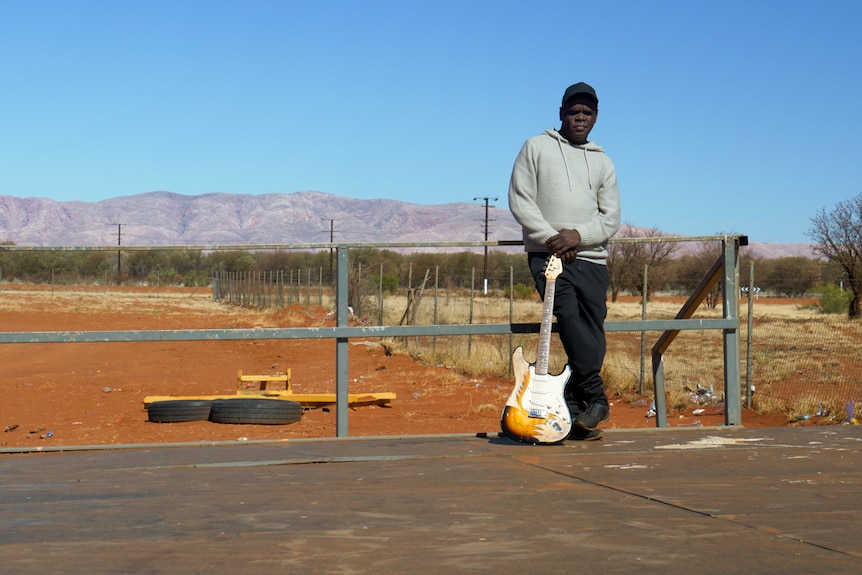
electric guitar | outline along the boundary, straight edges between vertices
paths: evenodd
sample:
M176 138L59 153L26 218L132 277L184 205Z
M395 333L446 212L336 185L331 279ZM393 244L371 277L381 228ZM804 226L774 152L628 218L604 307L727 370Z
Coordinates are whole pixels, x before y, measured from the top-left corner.
M566 365L563 371L556 375L548 374L548 364L551 334L551 329L556 279L562 272L562 261L552 253L547 261L544 272L546 283L536 364L528 363L523 356L523 350L520 345L514 350L512 359L515 378L515 386L506 403L501 418L502 431L509 437L517 441L534 444L551 444L563 441L568 435L572 426L571 416L564 396L564 389L571 373L570 367Z

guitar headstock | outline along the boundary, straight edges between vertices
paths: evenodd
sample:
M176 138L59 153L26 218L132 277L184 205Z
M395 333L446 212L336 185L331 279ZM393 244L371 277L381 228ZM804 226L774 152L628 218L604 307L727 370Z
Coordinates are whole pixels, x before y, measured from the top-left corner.
M552 253L546 262L544 272L544 277L548 280L555 280L562 272L563 268L561 259Z

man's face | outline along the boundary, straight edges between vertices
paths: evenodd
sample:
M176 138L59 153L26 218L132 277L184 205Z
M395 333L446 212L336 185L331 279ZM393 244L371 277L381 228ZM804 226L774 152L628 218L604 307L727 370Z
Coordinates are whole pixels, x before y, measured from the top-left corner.
M567 101L565 105L560 109L560 118L562 125L560 132L569 142L576 144L583 144L587 142L587 139L596 122L598 114L597 107L594 102L587 98L576 96Z

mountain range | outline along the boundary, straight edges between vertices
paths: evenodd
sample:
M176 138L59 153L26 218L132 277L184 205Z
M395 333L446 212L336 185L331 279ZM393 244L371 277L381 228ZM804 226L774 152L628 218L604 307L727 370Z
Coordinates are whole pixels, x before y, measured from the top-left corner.
M258 195L214 193L194 196L159 191L90 202L0 196L0 241L27 246L87 246L122 245L220 245L349 242L390 242L394 243L468 241L485 240L485 203L462 202L434 205L424 205L385 199L352 199L315 191ZM509 210L492 204L488 211L487 228L488 240L520 240L522 231ZM812 256L809 244L752 243L746 250L757 257Z

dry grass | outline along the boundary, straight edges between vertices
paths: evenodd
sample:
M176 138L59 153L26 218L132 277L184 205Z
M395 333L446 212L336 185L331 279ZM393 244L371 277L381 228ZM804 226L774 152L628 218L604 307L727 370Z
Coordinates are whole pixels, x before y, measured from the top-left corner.
M820 314L801 303L769 304L754 302L754 343L751 354L754 394L752 407L763 412L782 411L791 419L825 409L837 415L848 401L862 399L862 360L858 351L862 342L862 323ZM216 310L262 327L322 325L333 301L325 297L323 307L296 305L280 310L254 310L234 308L213 301L209 289L87 287L54 289L49 286L1 286L0 309L91 311L143 314L175 314L204 315ZM435 382L438 394L455 387L456 378L490 375L505 377L509 374L512 348L522 344L528 361L535 356L536 335L496 336L398 338L384 342L393 352L409 353L427 364L452 366L452 384ZM690 404L692 391L700 387L721 393L723 389L723 343L721 333L714 330L681 332L664 357L668 407L680 408ZM653 386L649 352L659 333L647 332L645 357L641 351L641 333L608 333L608 351L603 373L608 389L628 399L650 394ZM510 309L509 299L476 295L471 305L469 297L440 294L436 299L437 324L468 323L507 323L511 317L515 323L539 323L543 304L537 300L516 300ZM608 321L639 320L643 311L638 301L609 302ZM384 325L395 325L403 318L408 301L403 295L384 299ZM648 305L648 319L669 319L679 311L681 302L655 298ZM435 294L427 291L415 316L415 324L432 324L435 317ZM747 305L744 300L741 306L741 378L746 376ZM564 367L565 355L556 337L552 339L550 372L557 373ZM720 311L700 307L695 318L720 318ZM475 410L496 408L476 406Z
M205 314L215 310L224 313L224 307L213 300L211 292L206 288L175 290L164 288L137 289L108 287L68 287L53 289L49 286L13 286L3 285L0 291L0 310L12 311L22 309L34 311L45 310L85 313L90 311L123 313L152 314L171 312L201 314Z
M751 357L754 392L752 408L764 412L785 412L790 419L827 410L837 415L845 403L862 395L862 359L857 358L862 338L862 324L839 317L819 314L804 302L755 304L753 308L754 337ZM724 369L722 332L714 330L682 331L663 357L668 407L672 409L690 408L696 389L711 390L719 398L723 398ZM433 350L426 339L416 339L407 350L426 361L451 365L464 374L504 374L508 372L510 347L523 344L528 360L535 355L535 336L516 336L509 345L509 338L471 338L470 345L465 345L464 338L437 338ZM628 399L638 397L642 388L648 396L653 387L650 351L660 333L648 332L645 339L646 350L642 360L641 333L608 333L608 350L603 374L608 390ZM473 323L509 322L509 300L478 297L472 307ZM463 323L471 315L468 298L438 298L437 323ZM640 302L622 302L609 303L608 321L639 320L643 314ZM539 301L516 301L512 313L513 322L540 322L542 305ZM740 310L740 375L745 385L747 369L748 303L743 300ZM648 304L647 319L672 319L681 307L681 300L668 301L659 299ZM550 372L560 372L565 360L561 347L555 337L552 343ZM431 323L433 318L433 298L426 297L416 323ZM695 318L721 318L721 310L702 307L696 311ZM403 314L406 299L394 298L386 304L401 307L398 318Z

